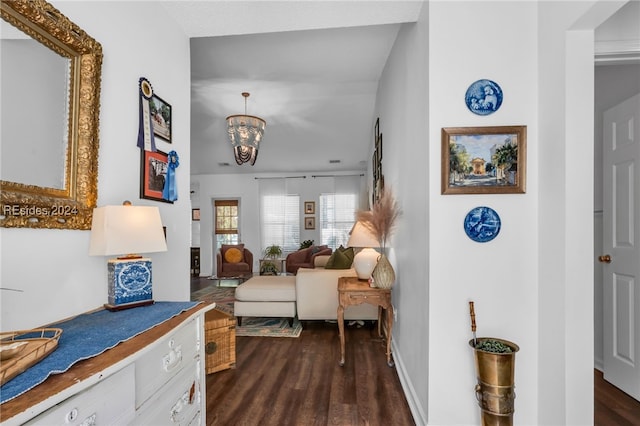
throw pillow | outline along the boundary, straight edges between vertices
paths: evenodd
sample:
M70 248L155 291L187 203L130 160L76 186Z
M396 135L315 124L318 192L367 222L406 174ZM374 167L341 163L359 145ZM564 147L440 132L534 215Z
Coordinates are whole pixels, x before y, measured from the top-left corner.
M244 243L241 243L236 245L226 244L222 244L221 249L222 254L224 255L227 250L231 248L235 248L241 251L245 250L244 249Z
M325 269L350 269L353 262L354 254L353 248L346 248L346 249L342 246L335 250L326 262Z
M324 268L330 257L330 255L319 255L314 258L314 268Z
M235 248L230 248L226 250L225 255L225 260L229 263L238 263L242 261L243 259L243 254L239 249Z

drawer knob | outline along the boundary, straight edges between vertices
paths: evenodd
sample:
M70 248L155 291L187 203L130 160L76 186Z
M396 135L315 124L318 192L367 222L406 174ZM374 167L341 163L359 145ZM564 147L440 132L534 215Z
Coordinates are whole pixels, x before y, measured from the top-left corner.
M217 343L215 342L208 342L205 347L205 352L208 354L212 354L216 352L217 350Z

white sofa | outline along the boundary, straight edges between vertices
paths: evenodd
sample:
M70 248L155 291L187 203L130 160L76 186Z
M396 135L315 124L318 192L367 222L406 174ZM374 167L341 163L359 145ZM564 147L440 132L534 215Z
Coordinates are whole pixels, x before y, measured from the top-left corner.
M338 295L337 286L339 277L348 276L357 276L355 269L324 269L324 267L317 267L313 269L307 268L299 268L295 277L296 293L296 307L298 318L302 320L337 320ZM363 304L346 308L344 314L345 320L378 320L378 306Z

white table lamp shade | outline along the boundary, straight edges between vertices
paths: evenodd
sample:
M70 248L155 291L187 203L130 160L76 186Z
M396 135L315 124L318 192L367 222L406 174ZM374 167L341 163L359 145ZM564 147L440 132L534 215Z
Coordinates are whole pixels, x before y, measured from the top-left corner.
M105 206L94 209L90 242L89 255L100 255L105 256L147 253L167 251L167 246L158 207L148 206L128 206Z

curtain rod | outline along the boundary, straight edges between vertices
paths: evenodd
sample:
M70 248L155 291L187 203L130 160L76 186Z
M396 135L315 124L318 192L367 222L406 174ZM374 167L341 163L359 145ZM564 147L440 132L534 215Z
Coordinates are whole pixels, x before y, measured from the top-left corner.
M360 174L342 175L312 175L311 177L315 178L328 177L345 177L360 176L360 177L364 176L364 172Z
M293 176L275 177L254 177L255 180L264 179L300 179L298 178L306 179L306 176L304 175L300 176Z

